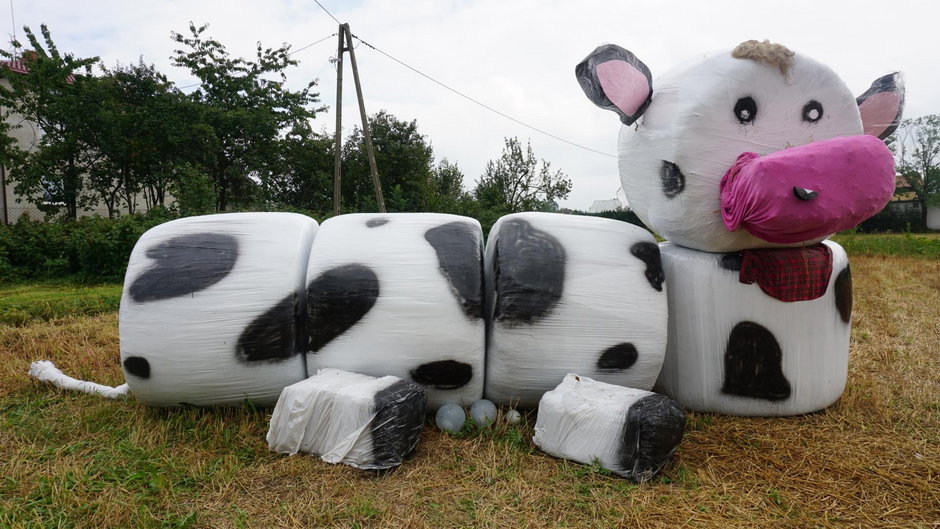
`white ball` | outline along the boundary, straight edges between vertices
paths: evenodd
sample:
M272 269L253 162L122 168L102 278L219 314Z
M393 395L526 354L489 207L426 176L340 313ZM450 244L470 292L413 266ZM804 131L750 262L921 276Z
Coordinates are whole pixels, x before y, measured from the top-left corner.
M474 403L470 409L470 414L473 421L476 425L485 427L494 423L497 416L497 409L494 403L486 399L482 399Z
M442 406L437 412L435 418L436 425L443 431L453 434L459 432L462 428L466 420L466 415L463 408L459 404L450 403Z
M521 420L521 415L516 409L510 409L505 414L505 419L509 424L513 425L518 424Z

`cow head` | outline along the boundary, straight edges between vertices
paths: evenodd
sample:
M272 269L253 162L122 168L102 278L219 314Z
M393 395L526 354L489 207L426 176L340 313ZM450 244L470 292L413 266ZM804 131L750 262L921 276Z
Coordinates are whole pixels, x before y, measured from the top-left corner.
M720 252L762 247L798 246L818 242L830 234L851 227L879 211L890 198L895 186L894 158L881 140L894 131L900 119L904 97L900 74L893 73L879 79L857 99L830 68L775 43L749 41L728 52L712 54L659 78L655 93L649 68L631 52L613 44L599 47L577 66L576 75L585 93L597 106L614 111L623 123L619 143L619 165L622 184L632 209L648 226L672 242L695 249Z

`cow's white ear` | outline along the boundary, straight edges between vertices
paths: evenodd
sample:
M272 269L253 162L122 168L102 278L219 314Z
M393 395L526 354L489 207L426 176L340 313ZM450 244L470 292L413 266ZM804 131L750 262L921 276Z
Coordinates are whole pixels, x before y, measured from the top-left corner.
M622 122L627 125L634 123L645 111L650 104L652 93L651 73L647 66L628 50L612 44L607 44L597 48L580 63L576 67L576 76L587 97L599 107L613 111L619 115Z
M859 108L865 133L884 139L893 133L900 123L904 104L904 86L902 76L898 71L878 78L865 93L856 98Z

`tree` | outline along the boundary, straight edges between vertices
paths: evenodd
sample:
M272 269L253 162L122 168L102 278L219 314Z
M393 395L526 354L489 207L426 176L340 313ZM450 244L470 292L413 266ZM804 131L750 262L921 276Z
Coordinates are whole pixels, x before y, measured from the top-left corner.
M275 162L267 167L266 174L260 179L264 198L270 207L296 209L319 213L326 213L332 210L334 161L333 138L324 135L305 133L291 133L280 142L279 154Z
M432 186L433 150L423 135L419 133L416 120L405 122L382 110L368 118L379 176L389 209L400 211L428 211L433 193ZM362 130L356 126L345 143L343 155L343 204L358 211L374 207L374 192Z
M524 152L518 138L505 138L504 149L499 159L487 162L485 171L478 181L474 193L477 199L487 207L498 209L507 213L546 210L556 208L556 200L566 198L571 190L572 182L561 170L551 171L549 163L543 159L540 167L529 142Z
M66 218L75 219L79 209L88 206L92 199L83 193L84 177L96 162L98 154L88 143L86 127L95 106L91 66L99 61L97 57L79 59L70 54L60 54L47 27L44 23L41 27L42 43L29 27L23 27L32 50L25 51L19 42L13 41L14 52L0 50L0 55L9 60L22 60L26 73L4 72L11 88L0 87L0 106L5 108L5 119L15 114L36 128L38 139L35 148L6 156L12 167L11 175L16 193L25 196L42 210L51 213L64 206ZM84 69L85 75L77 74Z
M138 196L142 194L147 209L164 204L167 193L174 180L189 174L181 168L199 159L201 141L198 114L192 103L152 66L140 60L137 65L117 66L112 69L103 68L103 75L96 79L98 105L94 115L87 124L88 136L101 156L98 163L91 167L88 177L89 187L97 191L113 217L118 203L123 203L129 213L134 213L138 208Z
M895 140L891 146L895 155L897 172L912 188L920 205L922 223L926 226L927 206L940 206L940 115L935 114L902 121L896 133Z
M190 36L174 33L172 38L187 49L175 49L174 65L188 68L202 83L189 97L201 107L201 117L211 131L212 152L202 161L216 191L218 211L225 211L232 200L244 202L250 199L250 190L256 185L251 177L266 174L265 168L273 163L278 154L278 142L287 131L310 131L309 121L321 109L311 107L318 102L318 94L309 90L317 84L313 80L303 89L296 91L287 89L285 70L298 62L290 57L289 44L278 48L263 48L258 42L256 59L232 58L220 42L202 36L208 26L197 27L190 23Z
M467 194L463 186L464 175L457 165L444 158L437 166L432 169L431 180L431 187L433 191L430 210L449 213L458 213L464 209L463 203L471 199Z

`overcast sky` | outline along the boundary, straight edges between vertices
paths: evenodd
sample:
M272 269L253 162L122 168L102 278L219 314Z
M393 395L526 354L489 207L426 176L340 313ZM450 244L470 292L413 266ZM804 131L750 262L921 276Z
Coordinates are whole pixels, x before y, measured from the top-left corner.
M912 0L839 2L794 0L788 2L730 1L580 0L576 1L454 0L320 0L321 4L363 40L441 82L523 122L577 144L614 155L619 124L615 114L596 108L585 98L573 74L574 66L600 43L616 43L633 51L651 68L654 78L681 62L710 51L728 49L747 39L771 39L832 66L855 94L863 93L878 76L898 70L904 72L907 91L905 118L940 112L940 38L937 30L940 2ZM337 32L337 23L312 0L224 1L178 0L13 0L13 14L0 15L6 35L22 35L22 27L47 24L59 49L79 57L100 56L106 65L135 62L141 56L182 87L196 81L187 71L171 66L171 31L186 33L190 21L211 24L207 34L222 42L233 55L253 57L257 41L268 47L289 43L296 50ZM559 141L486 110L428 80L362 44L356 50L368 113L384 109L403 120L414 120L433 146L437 161L445 157L458 164L471 188L489 160L500 155L504 136L530 139L536 154L570 176L575 187L563 206L586 210L594 200L612 198L619 187L616 159ZM336 55L335 36L293 55L301 64L287 72L290 84L297 88L316 78L321 99L331 110L317 116L313 128L333 134L336 74L330 58ZM347 64L344 98L344 130L348 133L359 117Z

